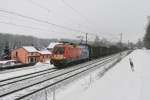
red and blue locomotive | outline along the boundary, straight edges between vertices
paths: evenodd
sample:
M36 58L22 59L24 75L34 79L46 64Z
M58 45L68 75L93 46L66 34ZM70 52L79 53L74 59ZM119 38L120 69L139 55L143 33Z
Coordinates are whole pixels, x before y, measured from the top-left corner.
M54 64L54 66L64 66L70 63L79 61L84 60L88 60L89 58L89 51L88 46L84 45L73 44L65 43L61 43L63 44L59 44L54 47L52 53L51 64Z

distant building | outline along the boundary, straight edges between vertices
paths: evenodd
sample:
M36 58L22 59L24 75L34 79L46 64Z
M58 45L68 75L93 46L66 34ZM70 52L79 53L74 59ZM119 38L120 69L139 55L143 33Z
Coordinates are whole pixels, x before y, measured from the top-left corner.
M42 51L38 51L37 49L32 46L25 46L12 50L11 55L11 59L14 60L18 61L22 63L31 63L44 62L50 60L51 54L51 52L47 50Z
M36 49L32 46L25 46L12 50L11 55L11 59L14 60L20 61L22 63L36 63L40 61L40 55L37 49Z
M52 51L52 49L56 46L54 45L61 44L61 43L56 42L52 42L52 44L51 42L47 48L51 53Z
M51 52L47 50L43 50L45 51L39 51L40 57L40 62L50 61L51 56Z

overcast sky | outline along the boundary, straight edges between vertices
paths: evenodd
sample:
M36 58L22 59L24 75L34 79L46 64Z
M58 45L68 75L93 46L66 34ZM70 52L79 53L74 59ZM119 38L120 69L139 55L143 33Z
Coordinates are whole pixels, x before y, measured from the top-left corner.
M78 36L82 35L86 36L81 32L88 32L89 34L88 38L91 40L94 38L96 33L100 38L106 38L111 41L119 41L119 33L123 33L123 42L129 41L136 42L140 38L144 36L147 22L147 18L150 14L150 0L0 0L0 32L15 34L33 35L34 36L44 38L75 38ZM42 22L33 20L31 19L33 18L44 21L46 22ZM16 15L16 13L25 16L23 17Z

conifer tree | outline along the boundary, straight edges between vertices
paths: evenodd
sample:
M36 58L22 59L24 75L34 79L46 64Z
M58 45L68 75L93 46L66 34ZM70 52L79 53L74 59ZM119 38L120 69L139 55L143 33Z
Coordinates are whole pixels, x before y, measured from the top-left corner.
M10 58L10 52L9 43L7 41L4 49L4 59L9 60Z
M146 32L144 39L144 44L147 49L150 49L150 21L147 27Z

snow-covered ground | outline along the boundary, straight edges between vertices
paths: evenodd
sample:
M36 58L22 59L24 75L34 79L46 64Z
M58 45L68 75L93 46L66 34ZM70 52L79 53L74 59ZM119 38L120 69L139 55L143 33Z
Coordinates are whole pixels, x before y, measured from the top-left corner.
M4 73L1 73L0 76L0 80L2 80L15 77L24 75L36 72L44 70L51 68L53 68L53 65L51 65L48 63L39 63L35 65L34 64L33 68L28 69L24 68L25 69L22 68L21 70Z
M125 57L122 61L117 64L104 75L99 71L92 73L89 75L75 82L64 88L63 87L63 91L56 92L55 96L55 100L150 100L150 94L149 96L150 90L150 71L149 73L150 67L150 51L146 50L136 50L129 55ZM129 62L129 58L131 58L134 64L134 68L135 70L136 71L132 72ZM47 99L49 100L51 98Z

